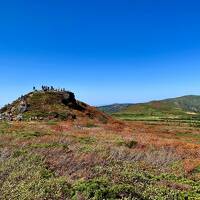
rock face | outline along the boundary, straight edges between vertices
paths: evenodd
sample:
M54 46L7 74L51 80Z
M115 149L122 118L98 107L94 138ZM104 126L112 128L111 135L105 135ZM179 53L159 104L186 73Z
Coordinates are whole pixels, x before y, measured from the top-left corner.
M21 113L25 113L23 112L27 111L27 106L28 108L26 100L21 100L18 107L18 112ZM15 110L14 108L13 110Z
M37 121L54 119L61 120L74 120L83 119L100 121L106 123L110 117L103 113L97 110L97 109L77 100L76 99L74 93L68 91L62 90L57 90L45 87L41 90L35 90L31 92L24 96L22 96L12 103L3 107L0 111L0 120L20 121L25 120L29 121L32 120L39 120Z
M63 95L62 103L65 103L63 104L68 105L70 103L76 103L76 101L74 93L70 92L64 92Z

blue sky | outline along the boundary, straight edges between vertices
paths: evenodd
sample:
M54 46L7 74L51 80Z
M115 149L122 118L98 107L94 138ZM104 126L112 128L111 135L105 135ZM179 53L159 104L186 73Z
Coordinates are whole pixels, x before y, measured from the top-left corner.
M31 90L33 85L38 87L43 84L52 85L59 87L64 87L75 92L78 99L94 105L100 105L120 102L138 102L190 94L200 94L200 23L200 2L196 0L116 0L75 0L71 1L65 0L9 0L0 2L0 106Z

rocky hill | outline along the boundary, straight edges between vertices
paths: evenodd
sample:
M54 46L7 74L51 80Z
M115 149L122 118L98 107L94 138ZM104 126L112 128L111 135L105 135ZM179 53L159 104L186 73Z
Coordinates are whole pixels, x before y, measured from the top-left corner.
M43 86L41 90L35 90L19 98L12 103L7 105L0 109L0 119L3 120L17 121L24 120L49 120L53 119L62 120L79 120L83 119L86 120L97 121L105 123L111 118L95 108L88 105L80 101L76 100L74 93L67 91L63 90L57 90L53 88Z

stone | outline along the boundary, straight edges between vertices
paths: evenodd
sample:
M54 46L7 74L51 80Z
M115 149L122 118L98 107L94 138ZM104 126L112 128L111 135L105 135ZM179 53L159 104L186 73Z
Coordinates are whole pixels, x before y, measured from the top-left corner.
M24 113L27 109L27 104L25 100L22 100L19 105L18 108L19 113Z
M14 113L16 109L15 107L12 107L11 110L12 113Z
M17 122L18 121L22 121L23 119L23 118L22 114L18 114L16 117Z
M70 103L76 103L76 101L74 93L70 92L64 92L63 97L62 103L65 103L63 104L68 105Z

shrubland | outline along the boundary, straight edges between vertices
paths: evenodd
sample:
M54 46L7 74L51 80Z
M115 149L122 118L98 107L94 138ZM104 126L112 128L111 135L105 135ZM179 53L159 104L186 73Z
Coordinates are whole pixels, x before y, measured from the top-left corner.
M200 199L200 161L199 157L200 151L200 146L199 139L200 129L184 124L156 122L132 122L101 124L84 122L80 125L69 121L63 122L57 121L36 122L0 122L0 199L42 199L72 199L79 200L124 199L159 199Z

